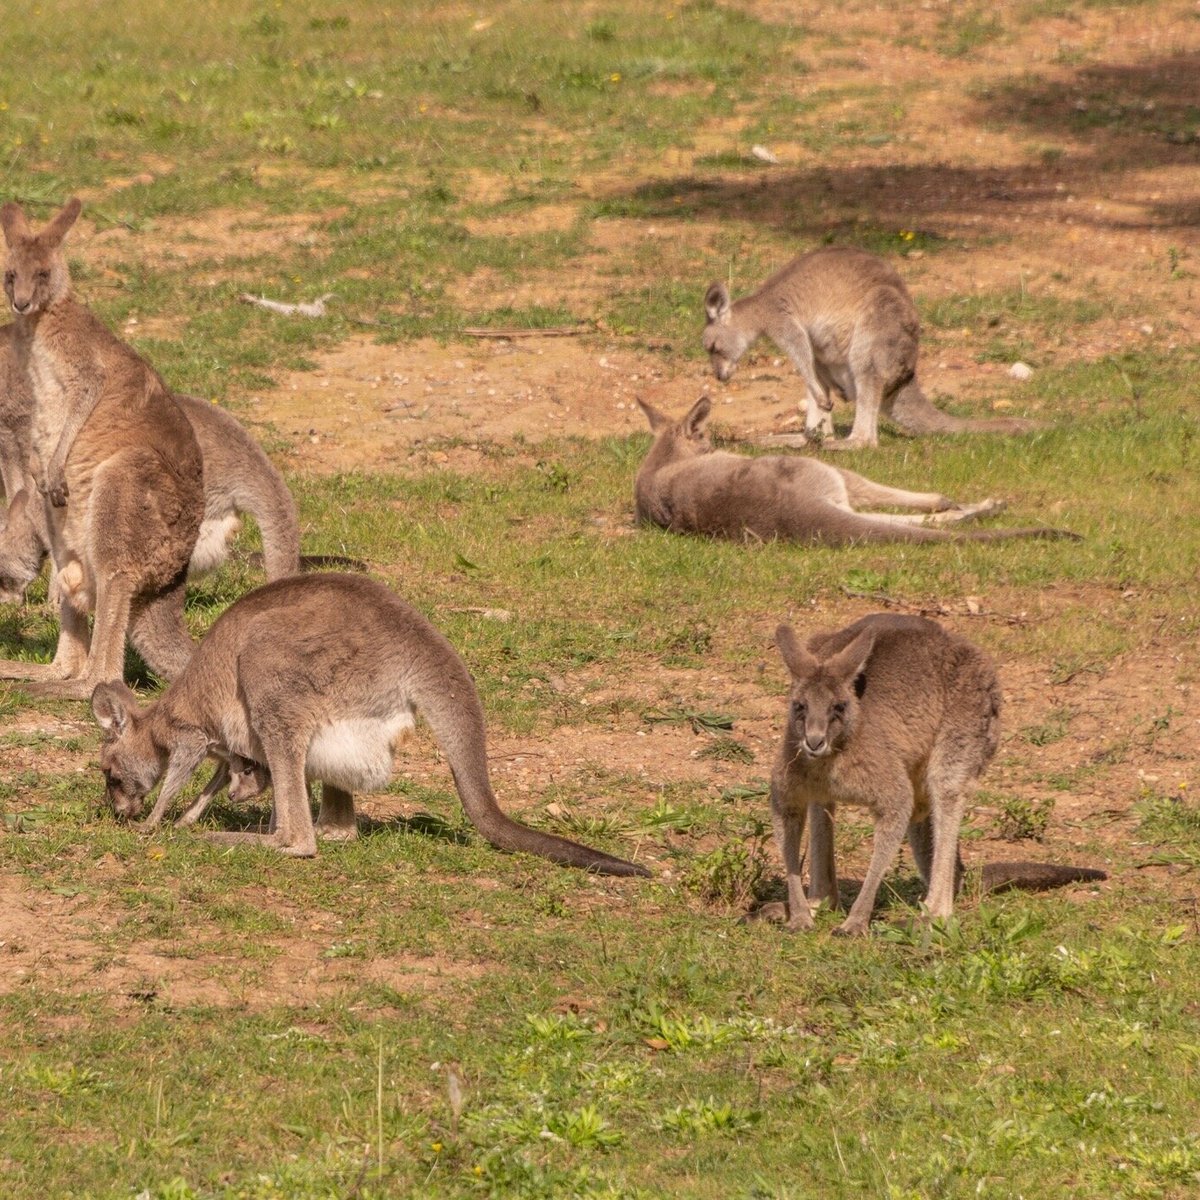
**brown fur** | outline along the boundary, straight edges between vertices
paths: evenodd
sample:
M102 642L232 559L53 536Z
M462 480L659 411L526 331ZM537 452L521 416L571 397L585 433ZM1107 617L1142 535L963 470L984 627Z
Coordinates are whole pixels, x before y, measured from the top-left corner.
M1000 507L994 500L964 507L939 494L910 492L875 483L860 475L804 455L743 456L714 450L704 430L710 411L709 398L701 398L678 423L640 401L656 437L635 479L636 518L673 531L741 539L784 540L837 546L860 542L922 542L964 540L989 541L1012 538L1076 538L1074 534L1048 528L949 531L916 524L927 520L948 523L995 511ZM904 507L931 514L935 517L855 512L853 504Z
M273 784L273 833L215 835L225 841L260 842L291 855L312 855L317 847L306 787L307 776L324 781L318 827L345 835L354 829L353 789L382 787L392 772L391 745L410 727L415 712L423 714L450 766L466 812L484 837L498 848L523 851L606 874L646 875L644 868L513 821L500 810L489 783L483 713L470 673L449 642L417 611L379 583L360 576L322 574L277 580L243 597L224 612L198 647L189 665L156 702L143 709L123 684L97 688L92 706L108 737L100 755L110 803L120 818L138 817L148 792L162 779L162 789L145 826L154 827L208 753L235 754L267 767Z
M8 247L4 278L5 290L17 318L10 338L18 370L29 380L34 402L31 431L31 465L36 484L48 502L45 511L60 600L60 638L50 677L68 681L53 690L63 694L87 696L98 682L122 678L125 632L153 669L169 678L181 671L193 648L182 619L186 570L204 511L201 455L190 426L156 372L72 297L62 241L80 211L79 201L72 201L37 235L30 230L18 205L10 202L0 209L0 221ZM95 623L89 644L87 614L94 607Z
M902 278L886 261L864 251L848 247L826 247L798 257L762 284L755 292L732 303L724 283L713 282L705 295L706 325L702 339L717 378L724 382L732 376L741 357L760 336L767 336L789 357L807 387L806 432L826 438L833 434L831 393L835 388L856 406L853 428L846 441L828 444L847 448L878 445L878 416L889 416L904 431L912 434L971 432L1021 433L1038 427L1035 422L1018 419L965 420L943 413L927 401L916 380L920 318Z
M260 526L264 549L260 563L270 580L295 573L300 569L298 516L284 479L247 431L230 415L217 406L191 396L173 394L173 398L190 424L203 458L204 515L188 567L191 577L213 569L226 559L229 541L240 526L240 514L249 513ZM29 583L36 578L50 541L42 504L20 501L22 493L35 493L34 479L27 473L12 491L5 485L11 508L0 538L0 600L18 601ZM5 402L4 393L0 397L0 443L8 433L28 460L32 398L26 389L27 407ZM5 345L0 340L0 380L5 372Z
M789 625L780 626L775 637L792 679L788 715L771 782L771 814L787 877L789 929L812 929L811 902L841 907L834 859L833 814L839 803L867 807L874 821L873 850L865 881L838 933L866 934L880 883L907 838L927 891L924 905L931 919L949 918L963 873L957 841L964 810L999 743L1001 694L994 666L980 648L924 618L875 613L837 632L812 635L804 648ZM1025 864L1013 864L1006 881L993 873L992 887L1028 878L1036 886L1054 886L1072 879L1104 877L1082 868L1019 869ZM810 880L807 897L802 887L800 848L806 821L809 825Z

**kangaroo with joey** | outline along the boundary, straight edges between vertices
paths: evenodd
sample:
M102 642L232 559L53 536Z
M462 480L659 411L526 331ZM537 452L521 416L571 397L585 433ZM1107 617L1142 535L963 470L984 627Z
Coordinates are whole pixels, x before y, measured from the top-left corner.
M948 919L964 871L957 844L964 811L998 746L1002 692L991 659L972 643L925 618L874 613L836 632L814 634L803 646L791 626L780 625L775 639L791 677L788 715L770 786L771 815L786 874L788 929L812 929L811 905L841 906L834 858L833 815L839 804L866 807L874 821L873 847L865 882L837 934L866 934L880 884L906 837L927 892L924 905L930 919ZM1025 875L1033 888L1106 877L1102 871L1045 864L995 864L1009 868L1007 877L996 876L995 886L1020 886ZM801 847L807 821L810 887L803 889Z
M879 415L886 416L908 434L976 432L1020 433L1039 428L1036 422L1014 418L971 420L946 415L927 400L916 379L920 319L906 285L893 267L875 255L856 248L830 246L800 256L769 278L754 292L733 302L724 283L713 282L703 301L707 318L702 340L717 379L727 383L743 355L762 336L768 336L791 361L807 388L805 433L831 448L857 448L877 445ZM856 406L850 437L833 441L833 389Z
M712 403L702 396L682 420L675 421L639 399L655 438L635 478L636 519L674 531L737 539L782 540L831 546L881 542L990 541L1017 538L1079 538L1066 531L1043 527L973 530L930 528L928 524L952 524L998 512L1004 504L992 499L963 506L941 494L912 492L873 482L854 472L807 456L775 454L752 457L714 450L705 430ZM902 514L855 511L855 505L904 507L918 512Z
M476 688L461 657L424 616L383 585L361 576L331 573L292 577L270 583L240 598L217 619L184 670L153 704L143 707L122 683L97 687L91 705L106 738L100 754L108 801L119 819L139 817L148 794L162 781L157 801L142 828L154 828L202 761L212 752L265 765L273 785L273 830L268 833L214 833L221 842L262 844L297 857L316 853L316 832L352 837L355 827L353 790L382 788L393 773L392 748L422 714L446 758L465 811L485 839L500 849L534 853L561 863L612 875L648 875L643 867L514 821L500 810L489 781L484 718ZM321 810L314 829L306 785L307 778L323 781Z
M58 695L86 698L98 683L122 678L126 633L152 669L170 679L184 668L194 646L182 619L186 573L204 513L203 466L193 430L158 374L73 297L62 243L82 207L73 199L38 233L30 228L20 207L11 201L0 208L0 224L7 244L4 290L17 317L8 336L17 371L26 379L33 398L30 431L31 469L43 506L59 601L60 631L55 660L47 667L5 663L5 676L48 680L43 689ZM95 622L89 639L88 615L94 608Z

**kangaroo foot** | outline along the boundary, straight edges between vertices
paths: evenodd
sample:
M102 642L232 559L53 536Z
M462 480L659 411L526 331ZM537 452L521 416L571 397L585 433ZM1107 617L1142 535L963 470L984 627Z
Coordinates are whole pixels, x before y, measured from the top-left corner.
M34 697L79 700L89 700L97 683L86 678L76 678L74 679L52 679L31 683L26 690Z
M358 835L357 824L348 826L330 824L324 826L319 820L314 827L317 837L324 841L341 842L355 840Z
M989 498L974 504L964 505L934 514L925 521L926 525L949 525L990 516L1003 511L1007 506L1004 500Z
M34 680L47 681L59 678L53 664L29 662L3 659L0 663L0 679L29 681Z
M258 846L276 851L294 857L315 857L317 849L315 840L284 844L277 833L261 834L242 832L208 831L204 835L207 841L226 846L243 845Z
M739 924L748 924L760 922L765 922L773 924L782 924L786 922L787 916L787 906L783 901L765 903L755 910L744 915L740 920Z
M761 444L766 446L801 449L819 443L819 439L813 439L801 433L793 434L772 434L761 439Z

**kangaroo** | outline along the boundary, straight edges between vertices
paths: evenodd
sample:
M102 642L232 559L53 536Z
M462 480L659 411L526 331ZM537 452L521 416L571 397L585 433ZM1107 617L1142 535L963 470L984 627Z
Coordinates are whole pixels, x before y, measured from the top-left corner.
M22 663L20 676L65 681L46 688L58 695L87 697L98 682L122 678L126 633L152 669L168 678L180 673L194 647L183 621L185 577L204 511L202 460L192 429L157 373L73 297L62 242L81 211L79 200L71 200L40 233L34 235L17 203L0 207L0 223L8 248L4 270L4 290L17 316L10 338L17 368L28 380L34 398L30 443L34 480L46 499L45 514L59 592L60 634L54 662L40 672ZM96 621L89 641L86 615L94 608Z
M1020 433L1040 427L1036 422L1014 418L968 420L947 415L929 403L916 380L920 318L902 278L888 263L869 253L852 247L825 247L798 257L764 282L756 292L732 302L725 284L712 282L705 297L706 324L702 340L717 379L729 381L741 357L760 336L766 335L788 356L808 390L805 425L807 435L833 438L831 389L837 389L856 406L851 434L842 441L822 441L831 448L855 448L878 445L878 420L881 412L909 434L976 432Z
M233 417L209 403L190 396L176 394L172 397L188 419L200 448L204 470L204 514L188 566L188 577L195 577L217 568L228 556L228 544L240 526L240 513L248 512L255 517L263 537L263 565L269 580L296 573L300 568L298 520L294 503L281 475L243 427ZM28 474L11 496L7 523L0 534L0 598L19 602L26 586L38 576L50 539L42 504L27 502L34 485ZM28 446L28 423L26 419L24 441Z
M790 625L779 626L775 639L791 677L788 717L771 779L770 800L775 835L786 869L789 930L813 928L810 902L840 907L834 859L833 814L837 804L866 806L874 819L873 849L865 881L838 934L866 934L879 885L907 836L918 870L928 889L924 905L931 919L948 919L964 871L957 842L964 809L999 743L1001 692L993 663L978 647L925 618L874 613L837 632L813 635L803 647ZM1104 872L1037 864L1009 864L1011 875L1029 874L1034 886L1051 886L1073 880L1106 878ZM800 846L807 818L809 825L810 880L807 899L802 886ZM1014 883L1011 879L992 879L993 888Z
M267 766L273 785L273 833L215 833L222 843L261 843L297 857L316 854L315 830L348 836L355 826L352 790L382 787L392 775L392 745L413 727L415 712L423 714L449 764L465 811L484 837L497 848L524 851L598 872L619 875L647 875L645 868L513 821L500 810L489 783L483 711L468 669L451 645L420 613L381 584L360 576L331 573L292 577L267 584L235 601L216 621L184 670L154 703L144 708L121 682L98 687L92 697L93 711L107 738L100 754L108 800L119 819L138 817L147 795L161 779L161 792L144 826L152 829L209 752L234 754ZM305 777L323 780L321 812L314 830Z
M711 410L711 400L703 396L678 423L639 399L656 437L635 478L636 519L674 531L732 538L778 539L833 546L864 542L990 541L1014 538L1079 538L1075 534L1050 528L1029 528L959 531L925 527L922 522L950 524L1000 511L1002 503L990 499L964 506L940 494L911 492L872 482L859 474L812 458L794 455L743 456L714 450L704 430ZM855 512L854 504L886 505L913 509L933 516Z

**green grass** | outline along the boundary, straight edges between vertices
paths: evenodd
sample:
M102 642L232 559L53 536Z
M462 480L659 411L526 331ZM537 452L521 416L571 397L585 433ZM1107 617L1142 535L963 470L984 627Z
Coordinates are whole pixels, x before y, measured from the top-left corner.
M215 847L181 830L142 839L101 810L96 735L81 705L32 702L18 685L0 684L0 1131L4 1196L186 1200L417 1196L754 1198L1190 1196L1200 1183L1195 1016L1197 813L1184 785L1193 761L1161 758L1192 717L1187 691L1094 738L1089 758L1071 752L1091 714L1065 689L1151 651L1178 663L1168 685L1193 688L1200 542L1194 347L1185 340L1085 359L1074 348L1106 319L1143 321L1137 304L1079 277L949 294L915 285L929 343L965 336L982 362L1025 357L1039 368L1022 390L968 391L955 407L974 416L1003 394L1049 427L1023 439L898 439L856 456L853 468L898 485L1011 502L1002 523L1061 524L1084 541L840 550L716 543L623 527L647 436L481 443L481 467L293 477L308 549L360 556L438 624L472 667L494 736L529 752L528 775L497 776L500 798L536 825L656 862L651 883L607 882L489 849L470 826L427 738L382 799L394 814L307 863ZM136 237L77 239L79 291L178 387L238 405L365 329L384 341L459 340L466 325L588 325L586 355L616 342L696 367L703 282L733 273L739 290L823 240L861 245L910 270L906 255L1019 254L1020 240L901 202L942 191L936 165L952 158L956 212L973 202L957 144L913 133L913 115L941 79L875 79L871 45L908 36L965 72L1045 19L1086 21L1106 0L931 14L915 5L884 30L874 5L804 19L721 3L450 6L294 3L107 6L48 0L6 15L0 78L0 189L39 216L79 189L97 229ZM922 926L910 864L888 876L872 941L834 940L828 913L807 938L736 918L782 892L765 807L771 748L747 732L749 708L781 697L785 681L769 640L779 619L826 628L842 619L850 591L929 609L985 598L974 638L1048 689L1035 718L1013 726L966 850L993 833L1063 845L1113 871L1101 894L965 897L945 929ZM1129 94L1081 39L1071 80L999 74L936 94L948 117L1018 122L1046 149L1068 135L1136 135L1183 155L1197 118L1185 91L1151 73ZM41 583L24 609L0 609L0 656L49 659L56 632ZM578 275L583 262L597 273L592 295L511 305L462 288L475 275L507 285ZM240 561L189 588L187 618L197 636L259 577ZM335 292L326 321L283 320L235 301L243 290L292 301ZM1099 790L1114 811L1132 810L1124 841L1100 841L1079 796ZM1168 311L1190 284L1191 260L1181 248L1152 260ZM839 854L864 863L870 822L839 814ZM266 807L217 803L209 820L232 827L265 820ZM655 758L657 735L697 759L694 774ZM898 165L932 170L912 191L883 182ZM780 168L747 157L755 141L785 150ZM1134 770L1162 759L1161 782L1130 783ZM619 757L586 740L597 732L621 741ZM155 686L131 655L129 678Z

